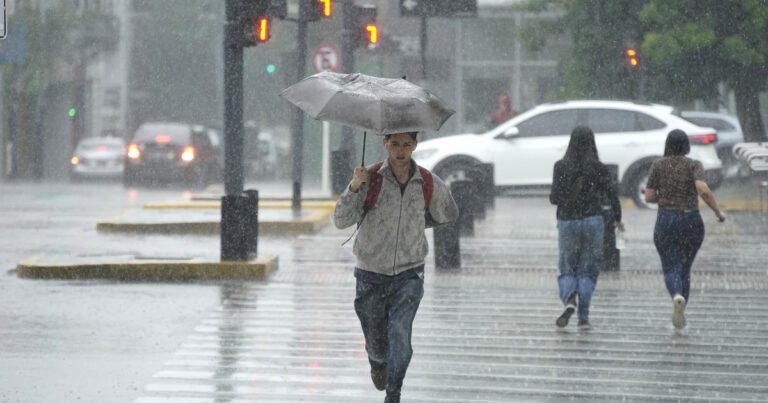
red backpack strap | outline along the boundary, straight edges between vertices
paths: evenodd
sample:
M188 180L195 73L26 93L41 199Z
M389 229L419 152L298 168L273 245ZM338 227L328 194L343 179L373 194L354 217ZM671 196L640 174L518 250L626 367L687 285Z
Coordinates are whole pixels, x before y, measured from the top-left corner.
M425 205L425 209L428 209L432 197L434 186L433 178L431 172L427 169L417 165L419 171L422 178L422 188Z
M369 171L369 185L366 197L364 204L364 211L366 212L374 207L376 203L381 189L383 178L378 172L382 165L384 161L380 161L372 165L371 169Z

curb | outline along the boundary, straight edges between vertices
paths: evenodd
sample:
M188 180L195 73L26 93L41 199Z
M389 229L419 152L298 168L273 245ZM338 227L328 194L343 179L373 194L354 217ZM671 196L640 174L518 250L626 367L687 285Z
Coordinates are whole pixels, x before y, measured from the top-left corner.
M50 263L42 261L39 257L28 258L17 265L17 274L19 278L36 279L79 280L90 279L107 279L127 281L157 281L222 280L236 279L241 280L265 280L269 274L278 269L278 256L260 256L248 262L211 262L191 260L187 261L137 260L121 262L61 263Z
M171 203L148 203L143 205L143 209L221 209L221 201L189 201L191 202ZM335 209L336 201L319 200L313 201L304 200L301 204L302 209L318 209L331 210ZM291 209L292 205L291 201L279 200L266 201L260 200L258 204L259 209Z
M102 233L160 234L220 235L220 221L188 222L165 222L143 223L113 221L111 222L100 222L96 224L96 231ZM286 221L259 221L259 235L299 235L315 233L330 224L331 210L319 210L306 217L298 220Z

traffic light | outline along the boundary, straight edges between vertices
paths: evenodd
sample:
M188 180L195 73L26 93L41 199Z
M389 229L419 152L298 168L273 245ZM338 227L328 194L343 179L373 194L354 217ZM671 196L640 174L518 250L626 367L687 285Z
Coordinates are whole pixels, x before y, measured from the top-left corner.
M627 48L625 51L626 58L628 65L630 69L635 70L639 67L638 55L636 50L633 48Z
M365 46L370 47L376 46L379 42L380 36L379 28L376 22L377 10L375 6L354 6L353 19L354 26L353 30L355 37L355 41L354 42L357 47Z
M332 16L333 0L299 0L299 20L309 22L316 21L322 18L331 18Z
M271 36L271 18L279 18L284 19L287 15L287 0L239 0L238 9L238 16L241 33L241 43L243 47L255 46L261 43L267 42Z

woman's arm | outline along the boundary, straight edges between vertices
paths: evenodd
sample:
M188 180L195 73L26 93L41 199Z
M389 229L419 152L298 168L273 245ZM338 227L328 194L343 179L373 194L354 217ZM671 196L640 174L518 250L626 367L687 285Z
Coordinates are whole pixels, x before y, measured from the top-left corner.
M701 180L696 180L695 184L698 194L715 214L720 222L725 222L725 215L720 209L714 196L707 184Z

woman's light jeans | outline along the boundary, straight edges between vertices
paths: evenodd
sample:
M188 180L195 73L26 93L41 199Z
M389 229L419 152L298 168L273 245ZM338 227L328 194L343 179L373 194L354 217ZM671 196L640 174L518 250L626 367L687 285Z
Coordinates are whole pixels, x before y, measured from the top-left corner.
M604 220L601 214L575 220L558 220L559 266L560 273L558 280L561 299L565 305L574 292L578 297L578 315L580 320L588 320L590 303L603 261Z

